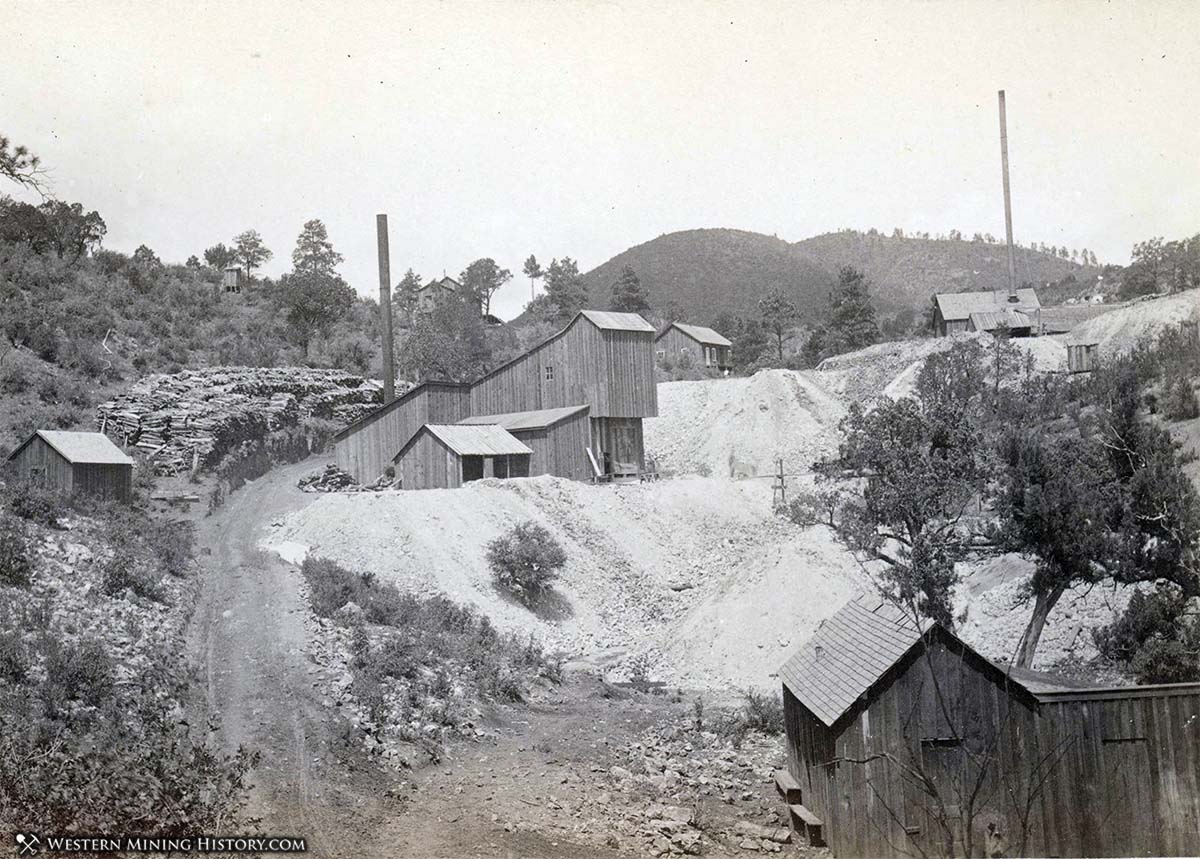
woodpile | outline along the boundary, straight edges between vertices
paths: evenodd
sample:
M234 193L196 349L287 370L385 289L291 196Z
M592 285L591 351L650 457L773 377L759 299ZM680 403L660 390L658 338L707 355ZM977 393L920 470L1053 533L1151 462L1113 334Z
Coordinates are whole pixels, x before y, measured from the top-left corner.
M225 454L243 442L259 439L276 430L297 425L310 417L346 424L372 411L382 403L381 384L343 371L317 368L263 368L219 367L148 376L134 384L123 394L98 406L96 420L98 428L127 450L138 449L150 455L158 474L178 474L214 466Z
M391 480L385 476L381 476L375 483L364 485L358 484L352 476L343 471L335 464L330 463L323 470L300 479L297 485L303 492L351 492L378 491L392 487Z

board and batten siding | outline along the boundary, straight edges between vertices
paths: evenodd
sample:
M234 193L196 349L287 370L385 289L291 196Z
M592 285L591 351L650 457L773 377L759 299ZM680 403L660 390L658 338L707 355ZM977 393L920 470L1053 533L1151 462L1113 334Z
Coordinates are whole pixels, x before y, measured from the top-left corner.
M524 355L477 381L471 388L470 407L472 414L491 414L544 409L588 404L593 417L657 417L657 392L654 375L652 333L602 329L583 316L578 316L567 329Z
M656 359L678 362L682 354L686 353L695 367L713 367L719 369L724 369L732 366L732 347L716 345L708 346L714 351L715 359L708 363L705 359L705 345L677 327L672 324L655 342Z
M397 454L425 424L454 424L468 416L468 389L465 384L429 382L417 387L346 430L335 441L335 459L338 467L361 483L369 483L377 479L393 461Z
M459 488L462 484L462 459L428 430L421 430L413 440L396 456L395 465L403 489Z
M34 480L48 487L68 494L81 493L128 503L132 500L132 465L104 463L72 463L60 454L40 436L35 436L13 455L7 466L19 479Z
M828 728L785 687L784 702L788 769L801 785L803 804L823 820L823 837L838 857L922 855L941 851L929 842L941 836L930 798L904 769L917 760L951 805L963 794L951 786L973 779L972 761L991 757L979 796L987 799L975 816L974 849L981 850L987 823L996 822L1008 840L1008 856L1018 856L1025 809L1029 814L1024 856L1179 856L1200 854L1200 687L1132 687L1128 690L1083 690L1033 695L1006 682L998 670L984 670L980 658L937 642L926 659L919 648L891 669L855 706ZM973 755L948 740L953 734L930 676L931 663L958 735ZM1044 778L1044 785L1028 803L1029 787ZM1048 757L1058 759L1056 766L1042 766Z
M511 434L532 449L529 476L552 475L577 480L588 480L593 476L586 449L592 445L591 426L587 410L582 410L550 427L525 430L510 430Z

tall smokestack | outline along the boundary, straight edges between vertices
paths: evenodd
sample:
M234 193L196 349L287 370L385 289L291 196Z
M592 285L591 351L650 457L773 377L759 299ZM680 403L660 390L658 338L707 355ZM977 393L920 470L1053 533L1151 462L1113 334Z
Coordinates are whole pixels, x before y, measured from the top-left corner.
M395 395L395 385L393 323L391 295L388 226L386 214L376 214L380 294L380 311L382 315L383 343L384 405L393 402Z
M1005 94L1004 90L999 90L999 112L1005 218L1007 247L1009 290L1009 302L1016 303L1018 299L1013 235L1007 136Z

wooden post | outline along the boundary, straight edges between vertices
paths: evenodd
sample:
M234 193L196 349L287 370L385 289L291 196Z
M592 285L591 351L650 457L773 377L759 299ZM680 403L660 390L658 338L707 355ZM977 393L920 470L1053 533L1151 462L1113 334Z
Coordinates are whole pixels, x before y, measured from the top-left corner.
M777 470L773 484L773 507L782 506L786 504L786 485L783 466L783 458L776 458Z
M377 214L377 237L380 292L380 311L382 316L384 393L384 405L391 403L395 397L394 343L390 278L390 268L387 214Z
M999 112L1003 186L1009 282L1009 301L1014 303L1017 299L1017 285L1013 236L1007 137L1005 91L999 90Z

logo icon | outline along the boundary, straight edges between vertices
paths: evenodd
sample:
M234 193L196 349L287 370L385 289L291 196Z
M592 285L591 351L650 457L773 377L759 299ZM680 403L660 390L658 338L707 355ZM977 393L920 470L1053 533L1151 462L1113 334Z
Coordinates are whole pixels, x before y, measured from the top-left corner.
M40 840L36 835L19 833L15 837L18 848L17 856L30 856L37 855Z

